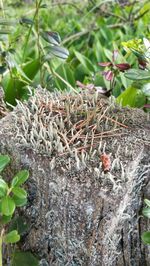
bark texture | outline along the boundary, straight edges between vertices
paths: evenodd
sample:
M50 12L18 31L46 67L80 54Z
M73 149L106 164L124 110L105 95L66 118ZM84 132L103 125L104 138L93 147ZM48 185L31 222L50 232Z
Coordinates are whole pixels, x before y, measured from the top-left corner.
M13 159L10 170L11 174L21 168L28 168L30 172L30 179L26 185L29 194L28 204L21 213L26 219L30 227L19 247L23 250L29 250L38 255L42 265L63 266L88 266L150 266L150 249L141 242L140 234L150 227L146 218L139 218L144 197L150 198L150 120L147 114L140 110L123 109L101 99L96 93L87 95L51 94L45 91L37 90L36 94L25 104L18 103L17 107L4 118L0 120L0 152L4 154L10 154ZM109 155L111 163L110 170L106 171L101 159L104 154Z

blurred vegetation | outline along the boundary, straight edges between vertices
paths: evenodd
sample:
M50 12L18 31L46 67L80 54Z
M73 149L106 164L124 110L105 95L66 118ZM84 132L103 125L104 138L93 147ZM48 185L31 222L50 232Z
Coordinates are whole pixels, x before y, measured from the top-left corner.
M140 81L141 86L137 86L135 78L131 79L124 75L124 71L119 71L115 77L115 81L112 88L112 83L107 79L103 73L104 69L97 64L100 62L112 61L112 54L114 50L119 51L116 63L128 63L134 69L139 69L139 58L142 54L136 54L134 47L130 47L131 53L125 50L122 44L130 40L150 39L150 26L149 22L150 12L150 4L148 0L138 1L131 0L121 1L102 0L82 1L65 1L61 0L55 1L42 0L30 1L9 0L5 1L1 0L0 39L0 45L1 63L0 67L1 81L2 86L5 92L5 101L12 105L16 105L16 99L25 99L33 93L34 89L39 84L51 91L56 89L61 90L75 90L77 93L81 88L75 83L78 81L85 85L92 84L95 89L100 88L103 93L111 90L111 94L118 99L119 96L118 102L135 107L147 106L149 110L150 86L146 89L146 96L142 89L145 84L149 84L150 79L149 75L146 81ZM149 71L148 64L142 71ZM137 100L130 101L130 95ZM53 38L48 41L48 34ZM59 33L54 36L55 32ZM57 42L53 43L52 39ZM128 90L125 95L123 93ZM61 42L59 36L61 37Z

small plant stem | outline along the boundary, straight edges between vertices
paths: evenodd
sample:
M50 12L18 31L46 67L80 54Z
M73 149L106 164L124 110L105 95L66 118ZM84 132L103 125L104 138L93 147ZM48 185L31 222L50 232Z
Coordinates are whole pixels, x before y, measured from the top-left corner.
M114 89L116 80L114 79L116 79L116 75L114 73L114 75L111 86L112 86L111 91Z
M64 84L76 93L78 93L78 91L70 84L65 80L56 72L54 70L52 67L51 62L49 64L46 62L43 64L46 69L47 69L48 73L49 73L61 80ZM45 55L44 47L43 46L41 41L39 39L40 52L41 50L44 55ZM37 33L34 29L34 34L37 35Z
M2 266L2 237L0 237L0 266Z
M42 77L42 64L41 60L42 62L41 54L40 39L39 23L39 6L40 8L39 2L40 1L36 0L36 7L37 13L35 21L35 27L37 34L37 42L38 52L40 64L40 83L43 84ZM40 2L42 2L41 0Z
M9 188L7 192L7 196L9 196L10 192L11 194L12 188L13 187Z
M4 7L3 0L0 0L0 7L2 11L3 15L4 19L5 18L5 14Z
M0 266L2 266L3 263L2 258L2 249L3 239L4 231L4 227L1 232L0 239Z
M35 13L33 19L33 24L30 26L27 37L26 36L26 40L23 53L23 60L24 62L27 47L29 40L32 30L36 17L38 13L39 8L42 2L42 0L39 0L38 5L37 3Z
M2 266L2 237L0 237L0 266Z
M74 87L61 77L58 73L54 71L51 65L51 64L50 62L48 66L47 64L48 68L46 69L50 68L49 69L52 74L53 75L58 78L65 84L66 84L67 87L71 87L69 88L75 92L75 93L79 93L78 92Z

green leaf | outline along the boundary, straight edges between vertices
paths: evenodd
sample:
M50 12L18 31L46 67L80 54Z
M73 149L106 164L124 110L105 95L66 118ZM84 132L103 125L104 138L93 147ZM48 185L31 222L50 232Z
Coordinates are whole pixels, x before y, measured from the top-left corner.
M35 22L31 19L25 17L21 17L19 21L20 24L33 25L34 23Z
M150 200L146 199L144 199L144 201L149 208L150 206Z
M14 266L28 266L30 265L35 266L39 266L39 262L37 258L30 252L21 252L17 251L13 254L12 263L11 265Z
M142 211L142 213L145 217L150 218L150 208L144 208Z
M119 73L122 84L125 88L129 87L127 85L127 80L124 75L125 74L121 72Z
M55 45L59 45L61 41L61 39L58 33L57 32L45 31L41 33L42 38L49 43Z
M146 100L146 98L142 91L134 87L130 87L128 88L117 97L116 102L121 104L123 106L137 107L141 107L145 104Z
M106 58L105 57L104 52L104 48L101 43L98 36L96 34L95 36L95 40L93 45L95 46L93 46L94 52L98 63L99 62L104 62Z
M135 48L130 48L130 49L137 58L141 59L145 59L145 58L142 52L139 51L134 49Z
M112 52L106 48L104 48L104 53L109 61L112 61Z
M41 6L40 4L40 8L47 8L47 4L42 4Z
M89 75L90 73L91 75L91 71L92 73L95 72L95 69L91 61L86 57L80 53L76 51L74 51L75 55L79 61L84 67Z
M25 183L29 176L29 171L27 170L23 170L19 172L18 172L14 178L13 179L11 183L11 187L17 187L23 184L24 183Z
M112 31L113 30L110 30L106 24L107 23L103 24L102 28L101 26L100 29L100 35L102 35L103 36L105 45L106 45L106 41L107 43L109 39L110 43L114 37Z
M150 71L146 71L138 69L131 69L125 72L125 77L132 80L150 80Z
M7 69L8 68L4 65L0 66L0 73L1 75L4 74Z
M40 67L40 63L39 59L36 59L29 62L28 62L22 67L22 71L29 80L25 80L25 78L23 78L24 81L21 80L17 77L13 77L12 79L9 74L5 76L2 83L4 88L5 88L5 101L13 105L16 105L16 99L22 99L22 98L26 92L26 90L24 87L28 84L26 83L30 84L30 80L32 81L35 76L38 72Z
M52 57L51 56L52 55L65 60L66 59L68 58L69 54L69 52L66 48L58 46L54 45L56 46L49 46L45 47L45 50L49 53L50 53L50 58L49 55L49 54L45 56L45 57L47 60Z
M14 217L11 221L10 226L9 224L9 229L10 231L15 230L17 230L19 234L19 235L23 235L24 233L28 231L30 224L29 226L29 221L28 224L24 217L20 216L17 217Z
M0 18L0 25L7 26L12 26L18 23L17 22L17 21L10 19L8 19Z
M141 237L143 242L146 244L150 244L150 231L146 231L148 232L144 232Z
M16 230L15 230L13 231L12 231L4 236L3 240L6 244L11 243L15 243L19 241L20 240L20 236Z
M147 11L149 11L150 9L150 3L146 3L143 5L142 6L141 10L140 8L140 13L141 15Z
M6 194L8 189L8 185L7 184L4 180L0 178L0 197L4 197Z
M13 199L9 196L5 196L7 197L2 198L1 203L2 214L6 216L9 216L13 214L15 210L15 203Z
M2 224L6 224L10 222L12 218L12 215L8 216L3 215L0 219L0 223Z
M27 201L27 198L18 198L18 197L14 195L12 198L15 203L16 206L21 207L25 205L26 205Z
M3 29L5 30L1 29L0 30L0 35L4 34L8 35L6 34L11 34L11 30L7 30Z
M85 78L85 77L88 73L87 69L80 63L80 65L79 63L75 69L74 73L75 77L75 79L80 81L83 82Z
M62 64L54 71L56 72L66 81L70 84L71 84L71 86L75 87L75 80L73 71L72 71L70 66L66 63ZM66 89L67 85L62 81L58 78L55 78L56 87L61 90L62 90Z
M3 170L10 161L10 157L6 155L0 155L0 172L4 171Z
M25 199L27 196L27 192L22 188L18 187L14 187L12 190L12 191L14 194L15 195L19 198L21 199Z

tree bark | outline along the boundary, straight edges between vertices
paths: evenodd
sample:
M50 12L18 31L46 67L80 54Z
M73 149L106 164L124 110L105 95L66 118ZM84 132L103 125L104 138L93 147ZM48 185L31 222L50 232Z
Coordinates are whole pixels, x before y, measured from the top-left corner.
M141 209L143 205L143 198L150 198L150 118L141 110L118 107L102 99L97 94L81 94L73 96L69 94L50 94L45 91L37 90L36 94L27 102L23 104L19 103L15 109L4 118L0 120L0 153L9 154L13 157L11 167L8 171L12 173L21 168L30 170L30 178L26 186L28 193L28 204L21 212L30 226L20 245L21 250L29 250L38 255L42 265L54 265L111 266L150 266L150 248L141 242L141 233L150 228L146 218L141 217ZM102 155L107 157L109 165L106 171Z

